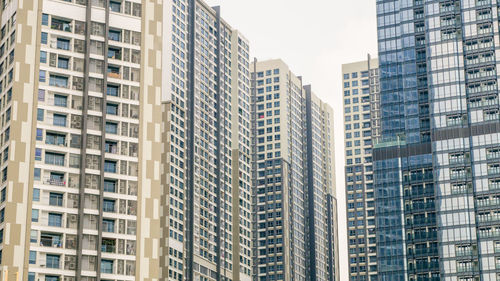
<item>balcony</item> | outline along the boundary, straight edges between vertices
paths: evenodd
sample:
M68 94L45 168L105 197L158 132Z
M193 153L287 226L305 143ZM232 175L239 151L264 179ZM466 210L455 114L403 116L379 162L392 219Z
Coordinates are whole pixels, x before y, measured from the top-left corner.
M65 182L64 178L47 178L43 180L43 183L48 185L61 186L65 186L66 184L66 180Z
M411 205L407 205L405 208L405 212L410 213L431 211L435 209L435 205L433 201L432 203L416 204Z
M61 248L62 248L63 244L60 238L60 236L45 236L45 238L42 234L40 241L40 246L46 247Z
M493 111L491 112L484 112L484 121L496 121L500 120L500 112Z
M69 88L69 83L68 78L63 76L52 75L50 76L49 85L52 86L64 88Z
M500 198L496 197L494 197L492 198L476 200L477 207L485 207L496 206L500 206Z
M72 32L72 30L71 21L56 19L52 19L51 25L51 29L53 29L68 32Z
M108 71L108 76L109 78L120 79L121 77L121 76L119 72L112 72Z
M481 238L496 238L500 237L500 230L488 230L480 229L478 235Z
M46 139L45 143L49 145L63 146L65 147L67 146L66 137L63 135L48 134L46 135Z
M491 180L489 183L489 189L492 190L496 190L500 189L500 180Z
M402 146L406 145L406 137L403 135L398 135L400 136L388 137L375 139L374 144L374 148L382 148L396 146Z
M116 247L113 242L113 244L104 244L104 240L103 242L103 245L101 245L101 250L102 252L111 253L115 253L116 251Z
M462 170L451 170L450 173L450 179L453 180L464 180L468 178L470 178L471 174L470 171Z
M476 6L478 6L491 5L491 0L476 0Z
M483 223L497 222L500 221L500 214L498 213L489 213L485 215L479 215L477 216L478 222Z
M480 34L488 34L493 32L493 28L491 26L488 26L484 27L478 27L477 33Z
M122 56L121 53L121 49L113 48L109 48L108 51L108 58L112 59L121 60Z
M407 235L408 240L411 240L415 242L424 241L433 240L437 239L437 232L418 232L416 233Z
M499 175L500 173L500 166L492 166L488 167L488 175Z
M463 155L450 155L449 161L450 165L459 165L464 164L469 161L469 158L462 154Z

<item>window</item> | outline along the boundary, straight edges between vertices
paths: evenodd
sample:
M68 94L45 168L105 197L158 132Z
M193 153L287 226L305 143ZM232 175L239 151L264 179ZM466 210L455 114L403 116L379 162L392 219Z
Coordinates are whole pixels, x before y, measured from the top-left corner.
M68 50L70 49L70 40L61 38L57 38L57 49Z
M109 30L108 37L109 40L117 41L121 41L121 32L119 31L113 30Z
M37 243L38 241L38 231L36 230L31 230L30 235L30 243Z
M107 260L103 259L102 261L101 259L101 272L103 273L107 273L112 274L113 272L113 261L111 260Z
M107 161L107 160L105 161L104 170L105 172L116 173L116 162L112 161Z
M34 168L34 180L40 180L41 176L41 169L39 168Z
M49 82L50 86L54 86L59 87L68 88L68 77L56 75L50 75L50 80Z
M47 132L46 135L46 139L45 143L48 144L54 145L63 146L67 143L65 141L66 135L51 133Z
M116 192L116 182L114 181L108 180L104 180L104 191L107 192L114 192L112 193Z
M66 127L66 117L65 115L55 114L53 116L53 125L56 126Z
M37 120L39 121L43 121L44 119L44 110L39 108L38 110L37 108Z
M46 32L42 32L41 35L41 44L47 44L48 38L48 34Z
M38 222L39 220L39 210L35 209L32 209L32 216L31 221L34 222ZM2 211L3 213L3 208ZM3 221L2 219L1 221Z
M65 20L60 19L52 18L51 25L51 29L54 29L62 31L70 32L72 31L71 26L71 21Z
M48 24L49 18L47 14L42 14L42 25L48 26Z
M51 191L49 199L49 205L54 206L62 206L63 200L63 195L59 193L52 193Z
M108 58L115 59L121 60L121 50L122 49L118 48L109 47L108 50Z
M49 268L59 268L60 257L59 255L47 254L46 257L46 267Z
M103 201L103 211L106 212L115 212L115 200L105 199Z
M344 80L349 79L349 73L347 73L343 75Z
M33 191L33 201L40 201L40 190L38 188L34 188Z
M107 105L106 103L106 113L109 114L114 115L118 115L118 105L114 104L112 104L108 103Z
M105 144L105 152L110 153L114 153L116 154L118 150L118 147L117 142L111 141L106 141Z
M118 96L119 91L119 87L114 85L107 85L107 95L112 96L116 96L114 97Z
M69 67L69 60L68 58L60 57L58 59L58 68L68 69Z
M37 127L36 132L36 139L37 141L41 141L43 138L43 131L42 129L38 129Z
M60 227L62 226L62 216L61 214L49 213L48 218L48 224L49 226Z
M106 127L105 129L106 133L117 134L118 129L118 125L116 123L106 122Z
M60 166L64 166L65 155L63 154L48 152L46 152L45 155L45 163L47 164Z
M46 80L46 71L42 70L40 70L39 73L39 82L45 82Z
M36 148L35 153L35 160L37 161L41 161L42 159L42 149L38 148Z
M57 106L63 107L67 107L67 97L65 96L56 94L55 96L54 94L54 105Z
M116 1L110 1L109 6L110 10L114 12L118 12L118 14L121 10L121 3Z
M114 232L114 220L107 219L103 219L103 232Z
M45 275L45 281L60 281L60 280L59 276L53 276Z
M38 101L44 101L45 99L45 90L41 89L39 89L38 92Z
M29 264L36 264L36 251L30 251L29 254Z
M40 63L46 63L47 61L47 52L45 51L40 51Z

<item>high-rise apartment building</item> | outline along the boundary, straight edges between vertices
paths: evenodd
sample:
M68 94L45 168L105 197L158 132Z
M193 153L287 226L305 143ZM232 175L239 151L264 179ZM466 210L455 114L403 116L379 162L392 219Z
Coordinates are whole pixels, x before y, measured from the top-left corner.
M345 145L345 170L346 204L348 243L349 275L351 280L370 280L370 276L376 275L377 271L374 189L373 182L372 136L377 133L377 118L372 118L377 112L378 103L377 99L379 90L378 77L378 60L369 58L368 60L342 65Z
M289 67L281 60L270 60L253 63L251 67L252 75L252 120L254 155L254 186L255 230L254 241L255 263L254 268L255 280L339 280L329 278L329 274L338 273L338 269L333 268L338 261L335 255L336 250L328 247L336 245L336 215L328 210L328 196L335 196L334 180L333 115L332 109L316 97L311 91L311 87L302 85L302 80L290 71ZM335 222L328 224L328 219L334 217ZM332 197L330 202L336 203Z
M210 7L201 1L134 1L72 0L2 1L1 72L1 100L3 117L0 243L2 280L96 281L105 280L251 280L251 211L249 47L247 40L221 19L219 9Z
M380 74L380 137L374 145L374 183L376 206L376 217L378 280L500 280L500 256L497 250L500 243L499 199L500 173L500 121L496 47L499 41L498 28L498 2L488 0L462 1L396 1L378 0L377 4Z
M319 100L281 61L272 62L271 108L266 109L266 143L267 154L261 159L254 142L255 123L252 107L261 105L252 101L248 40L221 18L220 9L198 0L155 1L151 0L7 0L1 2L0 51L1 174L0 193L0 280L84 281L141 280L249 281L254 280L338 280L338 265L334 179L333 114L331 108ZM264 240L267 251L258 257L275 264L265 267L267 277L257 279L255 243ZM253 183L265 181L267 191L263 206ZM258 221L255 211L264 206L266 218ZM262 237L255 227L268 226Z
M1 280L153 280L159 270L156 250L159 236L159 217L145 205L159 205L156 197L160 192L160 179L150 170L160 165L160 155L153 152L162 148L156 139L161 119L160 97L156 94L161 88L161 65L156 63L161 39L154 26L162 21L161 15L144 11L160 8L156 1L72 1L41 0L37 1L2 1L1 11L0 54L2 130L2 170L0 210Z
M250 97L249 44L242 34L232 28L221 18L219 8L212 8L202 1L175 1L166 10L164 26L173 42L164 45L164 79L168 83L163 87L164 119L169 121L164 128L164 156L162 201L164 205L162 211L162 276L166 280L251 280L251 237L252 233L251 200Z

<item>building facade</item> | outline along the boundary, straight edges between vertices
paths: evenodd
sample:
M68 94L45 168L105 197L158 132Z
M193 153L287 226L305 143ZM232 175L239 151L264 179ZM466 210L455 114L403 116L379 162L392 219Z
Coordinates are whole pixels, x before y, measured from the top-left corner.
M498 24L498 1L377 1L379 59L380 63L380 136L374 146L373 154L375 183L378 280L499 280L500 258L497 249L500 226L497 215L500 209L498 203L500 125L497 66Z
M154 137L161 120L160 98L154 94L161 89L161 67L155 63L161 38L146 22L161 23L162 16L144 11L159 8L155 1L68 1L41 0L37 1L3 1L1 9L2 25L2 81L1 85L3 121L2 126L2 188L0 233L1 241L1 278L5 280L137 280L150 280L157 276L159 265L155 250L159 237L159 218L145 208L146 204L159 205L160 179L146 170L158 166L161 158L152 151L162 148Z
M272 156L257 159L254 133L260 133L253 108L260 108L251 91L251 71L248 40L221 18L221 10L198 0L155 1L151 0L7 0L1 2L0 57L1 170L0 199L0 279L33 281L168 280L222 281L227 280L338 280L338 263L334 180L333 113L330 107L321 101L281 62L272 67L272 100L265 144ZM262 205L254 184L264 179L269 192L264 202L275 200L272 204ZM255 262L263 258L271 263L266 274L257 276ZM267 241L256 236L260 225L265 226ZM267 251L258 256L256 243L263 241ZM264 220L255 212L266 206Z
M163 110L164 118L168 123L164 125L163 136L164 153L162 209L161 278L165 280L251 280L251 250L252 240L250 130L249 44L247 39L223 20L218 7L210 7L202 1L175 1L164 10L166 14L164 25L167 38L172 38L172 42L164 45L163 69L163 78L166 84L162 90Z
M334 254L329 256L329 245L336 245L336 220L328 233L328 195L335 196L334 180L333 115L331 108L316 97L309 86L304 86L301 79L291 72L288 66L280 60L259 61L252 63L252 119L254 153L253 157L254 167L255 241L254 239L255 263L254 268L255 280L329 280L329 274L337 272L331 267L339 260L335 258L335 249L331 249Z
M3 173L0 233L1 278L8 280L197 280L251 280L251 215L249 71L249 45L246 39L221 19L219 9L210 7L201 1L176 1L161 3L154 1L73 1L41 0L24 2L5 1L2 7L3 37L2 56L6 59L1 67L5 78L2 82L4 119L2 141Z
M373 164L372 153L373 145L372 138L377 132L377 118L372 118L377 112L378 105L377 98L379 90L378 77L378 60L368 57L368 60L343 65L342 70L344 103L345 164L346 207L347 221L349 265L349 272L350 280L370 280L377 272L374 187L373 182Z

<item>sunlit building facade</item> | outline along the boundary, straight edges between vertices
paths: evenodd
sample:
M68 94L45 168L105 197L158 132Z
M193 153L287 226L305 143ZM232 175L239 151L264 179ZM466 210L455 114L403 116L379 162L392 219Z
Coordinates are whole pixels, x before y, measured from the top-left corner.
M330 279L330 274L338 274L338 269L334 267L338 261L337 248L329 249L337 244L336 213L328 208L328 196L332 196L331 203L336 205L334 162L333 112L330 107L315 96L310 87L302 85L302 79L294 74L284 62L279 60L256 61L251 65L252 75L252 114L254 175L255 235L254 245L255 261L254 268L255 280L338 280L338 276Z
M160 270L153 250L159 239L158 217L146 211L145 204L157 204L161 181L153 174L145 172L146 167L154 167L160 164L160 156L151 152L162 147L154 139L155 128L161 124L160 97L153 94L161 89L161 66L154 63L159 46L153 43L162 40L146 22L161 23L161 16L143 11L160 7L154 1L41 1L3 1L1 8L2 28L1 62L2 130L2 177L0 212L1 280L152 280Z
M378 75L378 60L369 58L367 60L343 65L342 70L344 121L345 145L345 168L346 202L349 270L350 280L370 280L371 276L376 276L377 270L375 218L375 209L373 177L373 163L372 154L373 144L372 139L377 132L378 119L374 117L378 112L378 94L379 90Z

